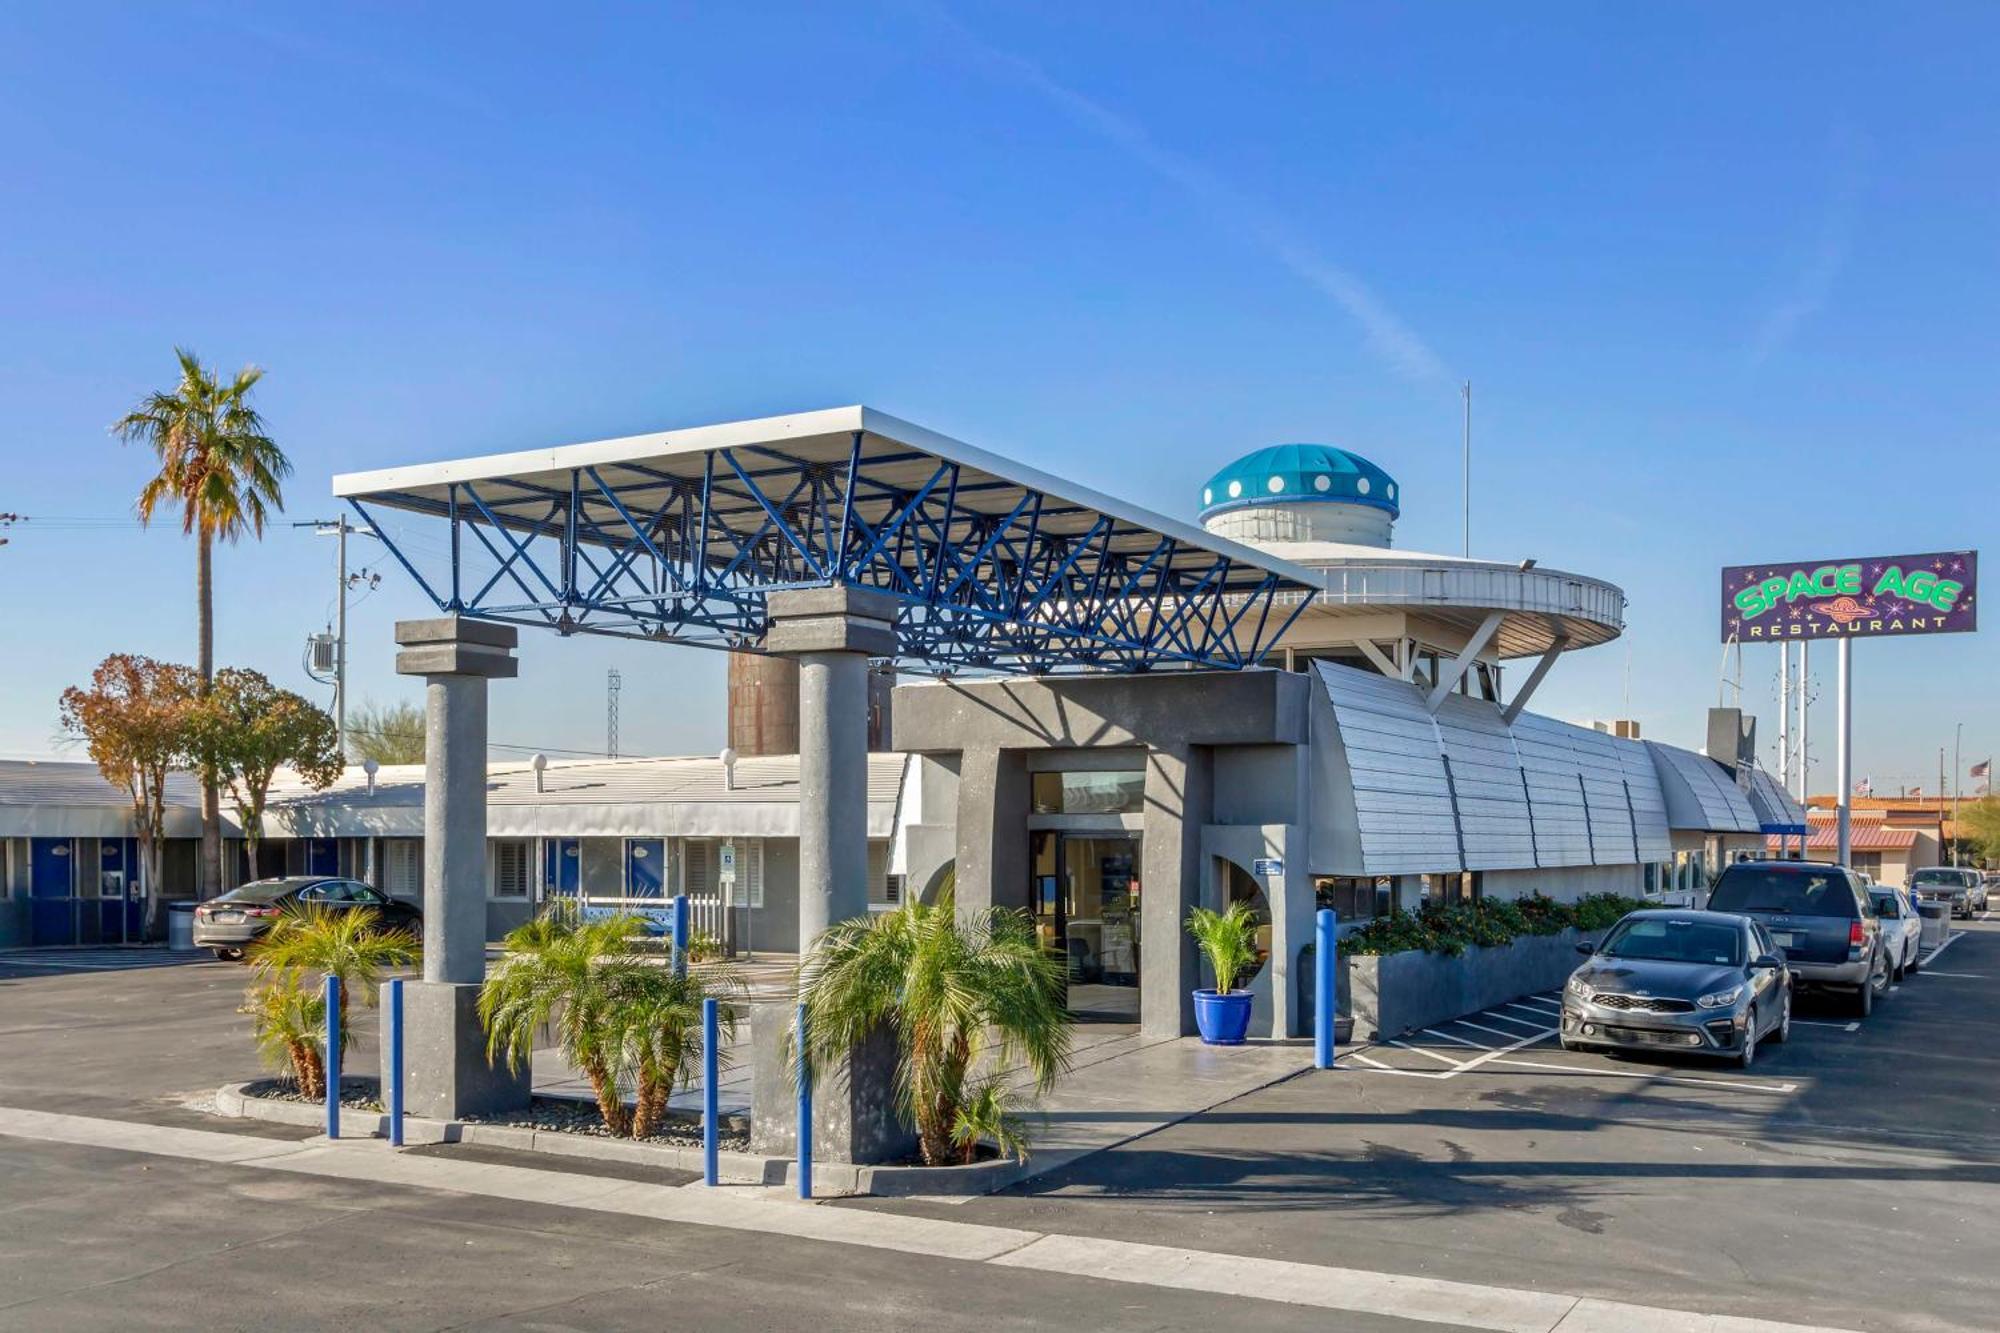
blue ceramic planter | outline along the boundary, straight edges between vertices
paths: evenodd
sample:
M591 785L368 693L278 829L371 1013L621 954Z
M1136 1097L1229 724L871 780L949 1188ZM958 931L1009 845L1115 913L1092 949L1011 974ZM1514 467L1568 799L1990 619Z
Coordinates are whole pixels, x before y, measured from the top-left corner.
M1246 1037L1251 1018L1253 997L1250 991L1234 991L1224 994L1211 989L1193 991L1198 1032L1205 1044L1234 1045L1242 1044Z

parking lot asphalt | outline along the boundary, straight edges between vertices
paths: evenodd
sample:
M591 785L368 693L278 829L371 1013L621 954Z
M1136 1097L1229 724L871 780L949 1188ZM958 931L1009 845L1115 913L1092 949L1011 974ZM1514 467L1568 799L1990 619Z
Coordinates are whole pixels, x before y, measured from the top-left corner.
M1921 975L1908 979L1864 1022L1850 1017L1846 997L1800 995L1791 1041L1763 1048L1749 1073L1690 1057L1563 1052L1553 1038L1552 995L1387 1044L1345 1050L1339 1071L1306 1074L995 1197L963 1203L857 1201L850 1205L1315 1263L1601 1295L1642 1303L1860 1329L1919 1330L2000 1328L2000 1023L2000 921L1970 923Z
M993 1198L962 1202L860 1201L833 1205L1506 1287L1599 1295L1646 1305L1868 1330L1990 1329L2000 1254L2000 954L2000 922L1979 922L1858 1024L1841 1004L1802 998L1792 1042L1764 1049L1748 1074L1687 1058L1563 1053L1548 1035L1549 997L1533 998L1390 1044L1343 1050L1340 1070L1304 1075ZM665 1307L706 1326L1001 1327L1079 1319L1107 1327L1284 1326L1389 1329L1405 1323L1071 1277L878 1255L806 1241L584 1217L575 1212L354 1182L246 1178L234 1168L0 1137L0 1267L40 1326L243 1324L574 1327L639 1325ZM182 1104L247 1071L242 967L208 962L130 970L23 968L0 958L0 1105L276 1136L298 1131L202 1116ZM390 1274L369 1313L340 1299L295 1318L296 1301L244 1276L267 1265L295 1265L300 1295L340 1290L352 1265ZM243 1262L218 1279L213 1259L227 1252ZM588 1270L604 1256L624 1267L610 1276Z

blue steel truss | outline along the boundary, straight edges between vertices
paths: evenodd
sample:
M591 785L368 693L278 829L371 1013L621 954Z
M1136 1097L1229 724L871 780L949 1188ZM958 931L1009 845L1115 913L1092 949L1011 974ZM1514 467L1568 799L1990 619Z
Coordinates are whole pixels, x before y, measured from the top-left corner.
M935 671L979 670L1043 674L1091 671L1134 672L1166 667L1234 669L1254 665L1310 600L1310 586L1212 550L920 451L865 455L858 432L845 462L811 462L762 445L715 450L673 460L699 475L680 475L631 461L569 470L565 484L506 477L451 483L444 495L391 491L349 498L353 509L442 611L534 627L755 651L764 641L768 593L845 584L885 591L900 600L898 660ZM376 511L382 507L436 516L447 523L448 546L394 539Z

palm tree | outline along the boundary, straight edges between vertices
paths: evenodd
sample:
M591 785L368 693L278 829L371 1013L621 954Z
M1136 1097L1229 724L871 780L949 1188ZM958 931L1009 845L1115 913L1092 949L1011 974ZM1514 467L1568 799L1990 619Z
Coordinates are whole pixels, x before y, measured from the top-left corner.
M733 1037L736 1029L736 1005L726 1002L741 998L744 987L732 971L713 965L692 969L683 975L651 963L626 975L624 992L612 1007L609 1017L619 1031L620 1065L629 1072L635 1087L635 1103L630 1127L633 1137L647 1138L663 1121L674 1087L689 1085L703 1055L702 1001L712 996L725 1001L719 1008L720 1036Z
M268 1066L280 1072L289 1072L302 1096L311 1101L324 1096L324 1067L321 1049L325 1040L325 1011L323 994L303 985L296 975L280 975L249 990L239 1011L251 1016L257 1052Z
M621 1000L640 985L635 972L650 965L629 951L642 926L637 917L623 916L587 922L573 912L545 914L509 933L503 940L503 954L483 982L478 1011L488 1035L488 1058L496 1061L504 1055L515 1070L528 1067L537 1037L549 1028L562 1055L589 1081L607 1130L616 1137L629 1135L632 1124L619 1089L627 1034L616 1013Z
M353 1040L348 1018L350 997L358 990L364 1002L373 1007L384 970L415 965L421 957L421 941L409 930L381 928L379 911L372 908L329 908L316 902L288 907L268 931L245 951L261 977L301 979L307 973L340 978L340 1017L343 1050Z
M270 510L282 510L281 480L291 472L289 460L265 432L264 422L247 400L263 372L252 365L224 384L188 350L175 349L182 377L173 391L150 393L111 428L122 441L149 444L158 457L159 471L141 490L136 508L143 525L163 509L178 509L183 532L197 538L198 671L205 690L214 677L212 548L216 540L234 543L247 531L260 539ZM202 894L207 897L221 887L218 785L213 772L203 772Z
M822 936L801 968L800 989L807 1011L809 1058L816 1069L828 1070L868 1035L886 1027L895 1033L900 1052L894 1078L900 1112L917 1133L922 1157L927 1164L974 1158L980 1137L993 1137L1002 1150L1025 1156L1025 1143L1012 1109L1019 1096L999 1074L1017 1060L1025 1066L1036 1092L1046 1092L1068 1067L1073 1021L1066 1010L1064 963L1038 943L1026 914L998 908L960 918L947 889L935 904L907 903L897 911L835 925ZM984 1078L972 1077L990 1059Z

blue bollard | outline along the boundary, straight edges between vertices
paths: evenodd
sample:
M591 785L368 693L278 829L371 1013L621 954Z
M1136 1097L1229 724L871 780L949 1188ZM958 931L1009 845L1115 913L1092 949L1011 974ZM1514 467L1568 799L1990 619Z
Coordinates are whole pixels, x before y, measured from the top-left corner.
M1335 1068L1335 1028L1337 1020L1336 971L1337 966L1336 911L1330 908L1321 908L1316 913L1314 1026L1316 1067L1321 1070Z
M689 925L689 900L685 894L677 894L672 901L671 935L672 939L672 968L677 976L685 975L687 964Z
M812 1199L813 1144L812 1139L813 1110L811 1073L807 1042L807 1012L804 1003L797 1007L796 1026L797 1064L797 1137L798 1197L803 1200Z
M382 1080L389 1123L389 1143L396 1148L404 1145L404 1083L403 978L392 978L386 984L384 1002L384 1020L387 1026L386 1063Z
M712 1187L719 1184L719 1161L718 1138L719 1104L718 1077L719 1006L716 998L708 997L703 999L702 1012L703 1044L703 1129L704 1183Z
M341 1071L340 982L337 976L329 974L324 978L323 999L325 1014L326 1043L323 1062L325 1079L325 1115L326 1137L337 1140L340 1136L340 1089Z

